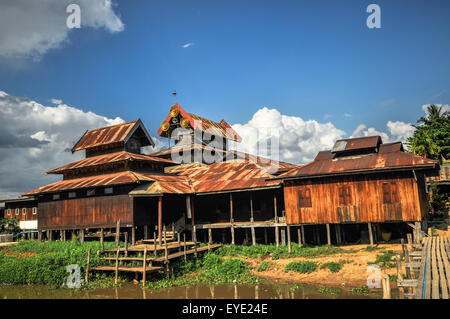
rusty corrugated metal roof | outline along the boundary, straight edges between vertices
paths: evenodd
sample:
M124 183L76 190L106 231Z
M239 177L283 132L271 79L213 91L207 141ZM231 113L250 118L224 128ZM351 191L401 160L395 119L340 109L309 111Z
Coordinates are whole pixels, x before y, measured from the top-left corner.
M331 152L327 151L319 153L315 160L301 167L293 169L285 173L281 174L278 178L305 178L323 175L348 174L358 172L365 172L383 170L393 170L409 168L435 168L437 164L436 161L425 158L398 150L399 145L388 145L383 153L375 153L351 156L331 158ZM389 148L393 151L388 152Z
M140 161L159 162L167 164L177 164L169 159L147 155L130 153L124 151L91 157L90 157L74 162L49 171L45 174L60 174L65 171L70 170L78 169L88 167L104 165L105 164L123 161L131 161L133 160Z
M84 134L72 149L72 152L94 147L102 145L124 142L137 127L137 126L141 126L142 129L147 137L148 144L142 146L150 145L154 145L154 143L151 139L142 123L140 119L137 120L105 127L86 131Z
M331 152L340 152L353 151L363 149L371 149L376 148L382 143L381 136L367 136L369 137L364 137L344 139L337 140Z
M194 130L198 130L202 132L206 132L213 135L218 136L224 137L224 138L238 142L242 142L242 139L231 127L224 119L219 123L185 111L177 102L170 109L176 108L178 109L182 117L189 120L190 125ZM165 137L169 137L167 132L169 131L164 132L160 127L157 132L159 136ZM170 122L171 117L170 112L164 121Z

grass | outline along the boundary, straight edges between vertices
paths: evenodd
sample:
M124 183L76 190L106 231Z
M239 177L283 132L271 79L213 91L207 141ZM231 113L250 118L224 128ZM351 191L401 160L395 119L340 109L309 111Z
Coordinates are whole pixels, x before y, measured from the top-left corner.
M295 261L287 264L284 269L285 272L294 271L300 273L311 273L317 270L318 266L318 263L311 261Z
M394 258L396 254L393 250L389 250L385 252L376 256L376 260L373 262L368 263L370 264L374 264L374 263L378 265L383 269L392 268L396 267L396 262Z
M385 247L380 247L378 245L374 246L368 246L365 248L363 249L369 252L372 252L378 250L385 249Z
M328 287L320 287L319 289L318 287L318 292L322 294L339 294L343 291L342 290L338 288Z
M91 266L95 266L99 264L100 260L95 251L101 249L99 242L86 242L82 244L76 241L70 241L62 242L58 241L46 242L39 242L32 240L21 240L17 245L6 247L0 251L0 283L7 284L46 284L55 287L61 287L67 280L70 274L66 270L68 265L75 264L80 265L80 274L81 280L84 280L84 275L89 247L91 250ZM105 279L101 274L94 274L91 276L93 281ZM114 242L105 242L105 248L114 248Z
M332 255L342 253L346 253L350 251L337 247L325 245L323 246L310 247L304 246L300 247L297 243L292 243L292 250L290 254L287 246L265 245L246 246L234 245L224 245L217 250L216 253L223 256L254 258L259 258L263 256L271 256L273 260L296 257L313 258Z

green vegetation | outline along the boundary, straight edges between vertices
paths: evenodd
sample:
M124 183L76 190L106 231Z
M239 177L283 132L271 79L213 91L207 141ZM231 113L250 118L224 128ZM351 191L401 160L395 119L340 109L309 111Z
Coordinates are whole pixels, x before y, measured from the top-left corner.
M61 241L45 242L39 242L31 240L23 240L16 245L7 247L0 251L0 283L13 284L47 284L56 287L61 287L66 281L70 273L66 271L68 265L75 264L80 266L81 277L83 280L85 270L88 251L91 247L91 265L95 266L99 264L100 260L95 252L101 248L99 242L87 242L83 244L73 241L59 242ZM100 274L95 274L91 277L94 281L97 279L102 280L106 278ZM110 248L114 247L114 243L105 243L105 248Z
M370 293L370 289L366 286L361 286L359 287L352 288L351 287L350 292L357 294L365 294Z
M264 261L260 263L257 269L258 272L270 270L273 268L274 264L273 262L268 261Z
M319 289L318 287L318 292L322 294L339 294L343 291L342 290L338 288L328 287L320 287Z
M11 219L0 219L0 234L16 234L20 232L19 223L18 219L13 218Z
M341 248L327 245L312 247L301 247L294 243L292 243L292 250L290 254L287 246L265 245L246 246L234 245L225 245L219 248L216 253L223 256L228 256L254 258L259 258L266 255L270 255L273 260L285 258L297 257L312 258L331 255L341 253L353 252L354 251L345 250Z
M331 272L336 273L340 271L345 263L347 263L343 260L338 261L340 262L329 262L325 263L320 266L320 269L324 269L328 268Z
M382 269L392 268L396 267L396 263L395 258L396 253L393 250L389 250L385 252L376 256L376 260L373 262L368 262L368 264L375 264L379 265Z
M375 251L378 250L385 249L385 247L380 247L377 245L373 246L368 246L365 248L363 249L369 252Z
M295 261L287 264L284 269L285 272L293 271L301 273L311 273L317 270L318 267L318 263L311 261L301 261L297 262Z
M391 274L387 275L389 276L389 281L392 282L396 282L398 280L398 276L395 274Z

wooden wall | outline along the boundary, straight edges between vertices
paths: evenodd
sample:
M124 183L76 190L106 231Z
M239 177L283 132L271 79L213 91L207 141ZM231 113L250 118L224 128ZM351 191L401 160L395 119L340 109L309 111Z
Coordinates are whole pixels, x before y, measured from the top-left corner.
M305 180L285 181L284 193L287 224L310 223L314 224L354 222L359 223L394 221L419 221L428 211L428 206L426 200L425 187L423 174L416 172L417 182L411 172L357 175L341 177L320 178ZM303 198L303 204L300 204L299 194L303 194L310 192L310 203ZM389 193L390 186L382 185L386 183L390 185L395 183L393 193Z
M33 207L34 207L38 208L38 204L37 201L19 201L17 202L5 203L4 218L9 219L15 218L21 221L36 220L38 219L38 214L39 210L37 208L36 213L37 214L33 214L32 211ZM15 211L17 207L19 210L19 215L15 215ZM26 213L24 216L23 211L24 207L26 209ZM11 213L9 216L8 213L8 209L11 209Z
M38 221L39 229L77 229L84 228L115 227L117 220L120 219L122 226L131 226L133 223L133 199L125 193L121 195L102 196L78 198L39 202L39 217Z

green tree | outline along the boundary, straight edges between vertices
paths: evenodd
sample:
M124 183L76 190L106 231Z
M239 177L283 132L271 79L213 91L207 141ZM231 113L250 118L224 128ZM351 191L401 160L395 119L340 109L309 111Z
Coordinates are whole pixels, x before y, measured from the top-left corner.
M421 118L417 121L418 125L415 125L416 130L412 137L408 138L407 143L409 151L417 155L438 160L441 156L447 159L450 157L450 112L443 110L442 106L430 105L427 108L427 115Z

